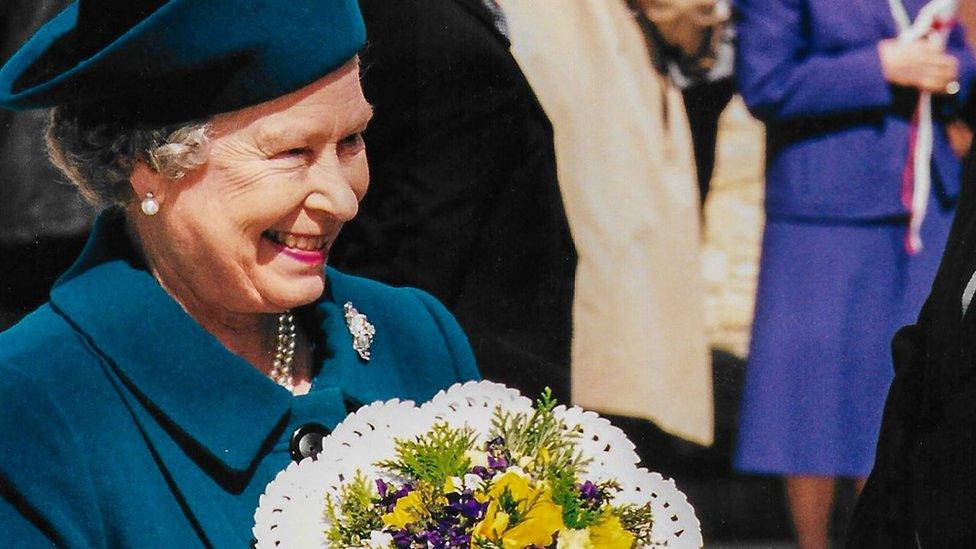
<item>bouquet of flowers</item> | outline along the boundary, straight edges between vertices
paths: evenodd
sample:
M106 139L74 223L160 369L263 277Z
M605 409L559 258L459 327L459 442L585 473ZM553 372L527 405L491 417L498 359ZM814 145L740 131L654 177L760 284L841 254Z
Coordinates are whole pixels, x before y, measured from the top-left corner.
M484 381L456 385L419 408L408 402L393 401L368 405L348 417L324 442L320 455L289 466L268 487L256 512L254 532L258 547L421 548L521 549L525 548L622 549L649 547L702 547L699 523L686 499L670 481L637 466L638 459L624 433L593 413L558 405L547 391L534 403L510 388Z

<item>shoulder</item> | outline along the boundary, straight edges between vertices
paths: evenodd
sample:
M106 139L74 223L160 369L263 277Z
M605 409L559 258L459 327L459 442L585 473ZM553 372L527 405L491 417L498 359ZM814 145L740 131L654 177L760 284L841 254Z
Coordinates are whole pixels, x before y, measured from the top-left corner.
M350 301L357 305L369 304L374 315L381 315L386 319L403 321L418 316L452 316L438 300L425 291L410 287L394 287L375 280L348 274L329 268L327 274L331 292L337 304L342 305L345 301Z
M79 395L88 395L105 383L97 354L88 347L82 336L47 303L27 316L18 323L0 334L0 401L8 418L18 412L50 423L52 430L65 429L84 407L76 408ZM14 430L25 431L23 422L18 420L3 426L5 431Z
M47 303L13 326L0 334L0 401L4 408L4 416L11 421L0 422L0 439L10 440L14 433L39 442L47 436L63 437L64 432L75 432L85 423L85 418L98 417L111 402L105 395L112 395L112 386L105 377L101 360L96 352L92 350L82 335ZM29 426L24 420L25 415L38 422L38 426Z
M42 382L50 376L60 374L61 365L77 364L79 360L93 359L92 353L88 350L79 333L49 304L45 304L24 318L12 327L0 333L0 376L12 372L17 372ZM65 367L63 371L77 370L72 367Z
M435 297L420 289L407 287L394 287L372 280L342 273L330 268L327 273L333 298L339 307L349 302L380 330L396 332L399 345L406 348L414 348L425 351L432 351L434 347L446 348L459 379L464 380L479 378L473 354L468 341L456 319Z
M445 307L434 297L425 291L411 287L396 287L374 280L358 276L346 274L330 268L327 275L330 281L330 287L336 302L341 305L344 300L355 298L360 303L369 303L380 310L395 317L411 317L416 315L441 317L445 315L451 316Z
M49 305L45 305L0 335L0 400L4 409L0 418L0 476L5 481L0 497L13 507L5 507L0 500L0 522L16 519L22 528L0 533L0 541L16 535L26 546L54 539L67 546L104 545L96 526L100 523L92 484L76 422L79 408L75 407L70 396L89 394L84 382L77 382L65 372L93 370L84 366L86 360L94 360L84 349L77 333Z
M333 298L337 305L341 307L348 302L361 312L367 315L372 323L394 324L403 327L413 326L429 328L435 328L440 331L452 332L456 329L460 333L460 328L453 316L436 298L422 290L409 287L395 287L373 280L357 276L345 274L330 268L327 273Z

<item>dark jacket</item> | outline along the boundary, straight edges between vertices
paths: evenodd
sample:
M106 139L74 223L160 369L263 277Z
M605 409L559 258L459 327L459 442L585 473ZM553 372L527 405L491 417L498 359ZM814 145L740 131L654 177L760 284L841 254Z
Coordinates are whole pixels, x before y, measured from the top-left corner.
M572 300L576 258L556 178L552 127L509 50L508 39L497 29L481 0L361 0L369 41L363 56L363 80L367 98L375 107L375 116L366 135L372 182L357 218L346 226L329 260L338 268L395 285L411 285L431 292L453 312L468 335L483 375L533 394L550 384L560 399L568 399Z
M856 508L846 545L851 548L899 549L904 547L947 548L976 546L976 302L962 316L962 294L976 267L976 171L971 160L967 168L959 207L941 265L930 295L916 324L903 328L893 341L895 375L886 404L875 465Z
M260 494L277 473L290 463L289 440L295 428L312 421L331 429L347 414L347 406L398 397L422 402L455 382L478 378L471 351L456 322L435 299L415 289L396 289L328 269L328 292L321 300L297 313L313 342L320 367L309 393L297 398L223 347L166 294L131 249L121 223L103 218L97 225L84 255L52 291L51 301L0 336L0 546L5 547L156 547L247 547ZM349 300L376 327L370 362L360 361L343 317L343 304Z

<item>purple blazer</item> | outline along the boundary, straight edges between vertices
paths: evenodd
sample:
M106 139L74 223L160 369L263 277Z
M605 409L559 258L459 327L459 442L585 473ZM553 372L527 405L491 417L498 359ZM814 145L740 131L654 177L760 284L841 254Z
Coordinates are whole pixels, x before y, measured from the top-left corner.
M736 0L738 43L736 70L739 89L752 113L767 125L766 209L769 216L822 219L877 219L904 215L908 212L901 202L901 180L908 153L909 129L918 96L915 91L890 85L884 79L877 49L878 41L898 34L886 0ZM962 28L957 26L949 37L948 50L960 60L960 92L952 97L939 96L934 102L936 121L932 174L934 191L944 205L953 204L960 188L960 162L950 148L942 121L958 112L969 96L976 71L976 60L965 44ZM903 0L912 18L927 0Z

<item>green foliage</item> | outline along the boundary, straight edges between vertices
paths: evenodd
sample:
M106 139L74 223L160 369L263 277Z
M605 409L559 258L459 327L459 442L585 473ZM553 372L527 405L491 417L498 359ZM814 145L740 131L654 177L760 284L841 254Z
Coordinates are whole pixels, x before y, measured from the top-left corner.
M526 469L543 477L554 471L571 471L574 475L582 472L587 462L575 448L574 443L579 435L575 430L571 430L552 412L558 402L552 397L551 389L547 388L538 400L531 416L524 413L513 413L496 409L492 422L491 437L499 437L504 440L506 449L515 463L520 463L525 456L532 460Z
M472 549L504 549L503 543L499 540L491 540L483 538L474 538L472 541Z
M344 547L358 546L369 539L371 532L383 528L381 513L377 504L377 497L368 478L357 470L355 477L349 482L341 486L337 504L329 493L326 497L326 515L332 526L326 534L331 545Z
M443 483L436 485L426 481L417 481L414 486L414 492L416 492L420 500L420 506L415 509L419 515L415 527L422 529L432 522L434 519L433 515L435 511L443 507L443 493L442 489Z
M563 522L571 529L585 529L592 525L598 524L602 519L604 513L602 507L593 508L581 499L577 484L577 478L568 471L556 471L549 478L552 488L552 501L562 508Z
M653 516L650 502L642 506L633 505L633 504L622 505L611 508L611 512L618 517L623 528L629 532L635 535L635 546L639 547L653 544L652 536Z
M522 514L519 509L519 501L514 497L510 491L506 487L498 497L498 507L504 512L509 515L509 519L510 525L515 525L522 522Z
M440 423L433 426L429 433L417 437L413 440L396 440L396 459L378 462L377 466L399 475L439 487L449 478L464 475L472 465L466 454L474 446L475 436L474 431L469 428L460 429L451 427L446 423Z

